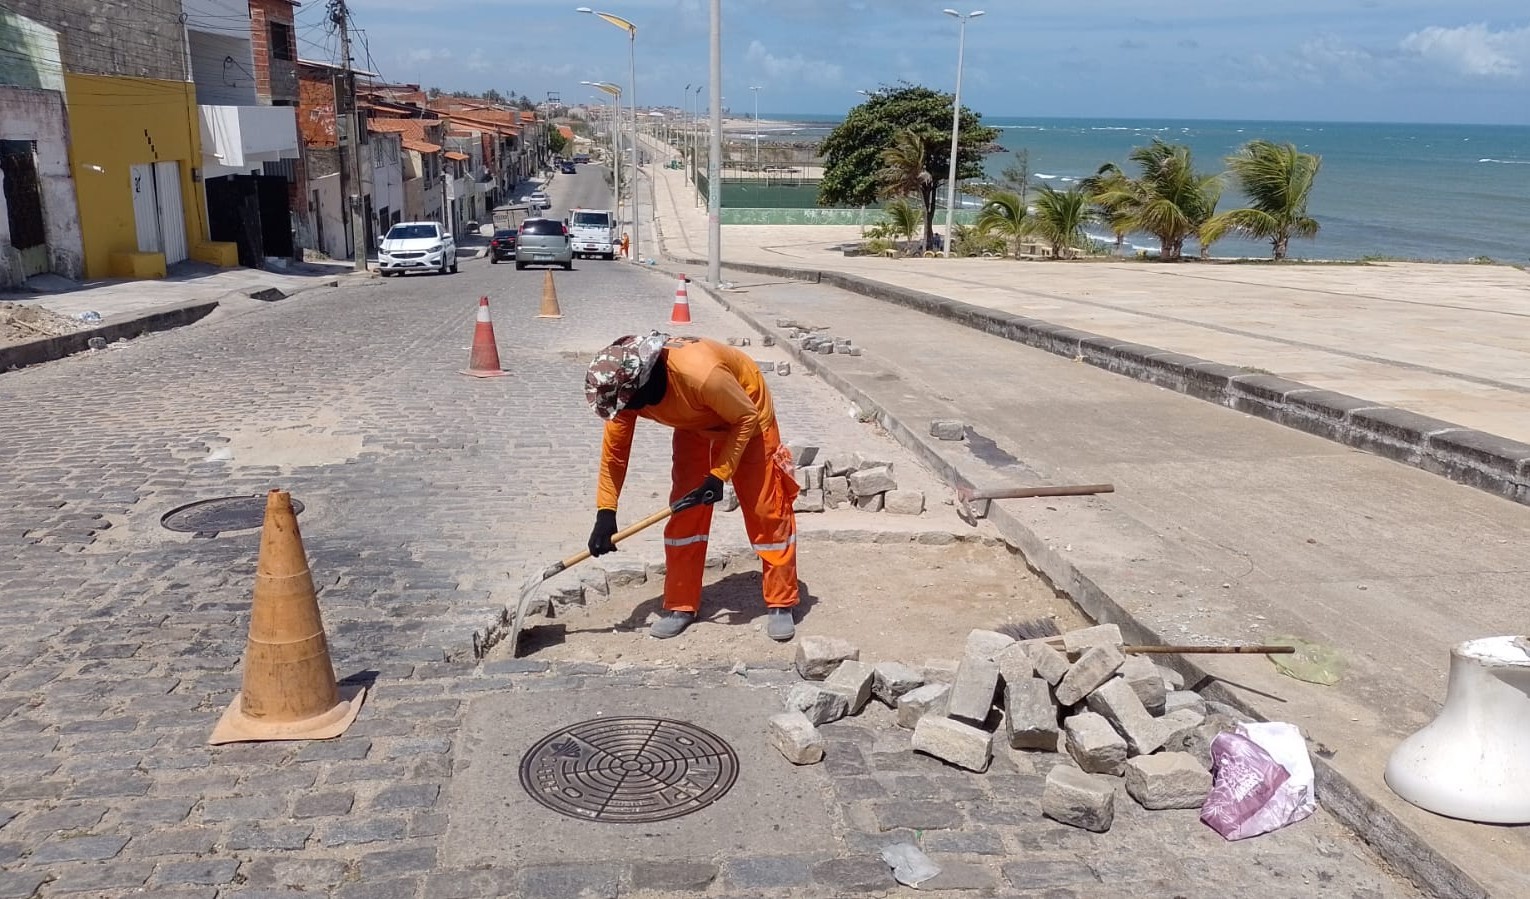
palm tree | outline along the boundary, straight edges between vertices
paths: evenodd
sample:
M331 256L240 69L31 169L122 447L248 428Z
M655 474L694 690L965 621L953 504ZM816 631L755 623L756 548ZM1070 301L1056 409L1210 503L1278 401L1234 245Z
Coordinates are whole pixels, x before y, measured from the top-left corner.
M1088 238L1083 227L1093 218L1088 193L1080 186L1075 186L1066 191L1059 191L1047 185L1042 187L1037 198L1035 212L1030 224L1029 231L1049 244L1054 258L1065 258L1066 252L1087 246Z
M927 158L929 154L929 138L914 129L903 129L897 133L894 145L882 151L881 158L883 166L878 175L880 190L883 197L918 196L922 204L924 223L924 248L928 250L933 248L933 225L937 184L927 168Z
M1185 240L1200 233L1201 227L1212 218L1221 192L1221 176L1198 173L1194 169L1190 148L1183 145L1172 145L1155 138L1149 146L1135 148L1129 157L1141 167L1142 175L1135 179L1124 178L1105 187L1093 202L1107 208L1118 207L1126 230L1147 232L1159 240L1161 261L1181 260Z
M919 213L905 197L899 197L886 205L883 210L886 217L887 228L895 236L902 236L906 242L911 241L919 226Z
M1006 240L1014 254L1018 257L1020 242L1028 229L1027 212L1020 195L1009 191L996 191L990 194L974 221L976 230L985 235L994 234Z
M1218 239L1230 231L1258 240L1270 240L1275 261L1287 258L1291 237L1313 238L1319 231L1319 223L1307 215L1307 203L1321 164L1321 157L1301 152L1291 143L1279 145L1266 140L1254 140L1246 144L1234 155L1227 158L1229 171L1250 201L1250 207L1227 212L1210 219L1202 230L1203 245Z
M1125 240L1131 229L1128 213L1130 205L1125 199L1129 194L1130 179L1113 163L1106 163L1099 168L1096 173L1081 180L1080 186L1090 197L1096 219L1106 224L1111 230L1115 238L1115 253L1121 255Z

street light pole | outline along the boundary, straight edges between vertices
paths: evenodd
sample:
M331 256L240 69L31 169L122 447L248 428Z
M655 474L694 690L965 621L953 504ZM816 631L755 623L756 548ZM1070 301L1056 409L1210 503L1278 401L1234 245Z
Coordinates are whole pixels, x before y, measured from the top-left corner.
M708 201L708 281L715 289L721 285L721 226L720 219L721 197L722 119L722 51L721 47L722 25L721 0L710 0L710 119Z
M956 198L956 185L958 165L962 73L964 57L965 26L970 19L984 16L984 11L974 11L964 15L952 9L944 9L944 13L959 20L959 46L956 84L953 107L952 137L948 175L948 191L944 256L949 259L953 249L954 209Z
M758 103L759 91L763 88L760 86L751 86L750 89L753 93L754 97L754 162L756 173L759 171L759 146L760 140Z
M622 91L619 86L606 82L581 81L582 84L595 87L608 95L611 101L611 119L610 124L613 149L613 213L620 221L621 207L621 145L619 125L620 98Z
M641 260L640 220L641 216L639 198L641 148L638 135L637 107L635 89L635 40L637 28L632 22L618 15L596 11L588 7L577 7L578 12L591 14L626 31L629 38L629 84L627 90L629 96L632 119L632 147L634 156L630 181L632 190L632 212L631 259Z

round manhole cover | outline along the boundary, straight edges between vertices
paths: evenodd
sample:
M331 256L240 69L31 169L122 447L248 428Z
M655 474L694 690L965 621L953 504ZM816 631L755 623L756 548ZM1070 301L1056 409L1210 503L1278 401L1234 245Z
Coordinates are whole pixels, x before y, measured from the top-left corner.
M716 735L688 723L649 717L621 717L586 721L549 734L528 751L520 763L520 778L524 790L541 804L564 815L585 820L618 823L641 823L667 820L698 811L725 795L735 782L738 771L738 758L730 746Z
M199 501L178 507L165 514L161 520L162 526L173 531L207 535L262 527L267 500L265 493L245 496L223 497ZM292 499L293 514L300 514L305 507L298 500Z

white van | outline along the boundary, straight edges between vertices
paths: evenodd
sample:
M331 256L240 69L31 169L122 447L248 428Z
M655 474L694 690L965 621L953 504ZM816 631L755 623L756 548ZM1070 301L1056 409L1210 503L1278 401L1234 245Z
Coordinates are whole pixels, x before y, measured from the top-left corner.
M570 215L569 226L575 256L600 256L608 260L614 259L618 248L615 217L610 209L574 209Z

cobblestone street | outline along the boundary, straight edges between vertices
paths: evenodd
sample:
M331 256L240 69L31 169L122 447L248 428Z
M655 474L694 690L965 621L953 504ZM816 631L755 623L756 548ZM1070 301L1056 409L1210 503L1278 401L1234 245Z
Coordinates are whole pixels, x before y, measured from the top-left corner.
M459 733L478 699L545 697L544 709L613 691L688 687L705 707L725 708L791 681L783 649L747 669L502 659L480 663L476 649L495 638L527 570L583 548L591 518L600 426L582 398L583 369L595 351L618 335L667 326L675 282L619 263L583 262L556 277L563 319L537 320L544 274L464 259L460 275L382 280L219 312L195 325L0 377L0 721L0 896L248 897L282 895L423 899L645 895L776 896L902 895L875 851L902 838L918 842L949 870L942 888L972 895L1141 896L1414 896L1325 814L1269 837L1226 845L1189 811L1148 813L1125 801L1116 830L1097 836L1042 820L1037 806L1047 763L1006 751L987 775L967 775L911 752L884 710L825 728L832 745L823 770L793 770L777 757L767 777L820 784L784 811L822 817L833 839L786 853L693 858L639 832L594 824L581 841L604 852L472 863L446 841L477 823L457 812L467 760ZM161 528L165 513L196 500L261 493L278 486L306 504L300 522L339 676L373 685L358 721L337 741L206 746L209 729L238 689L259 532L196 536ZM802 518L807 552L835 553L833 537L869 543L982 536L960 524L936 481L819 380L799 373L771 377L786 440L894 460L902 485L926 491L931 509L912 523L850 510ZM640 429L620 519L626 524L663 505L668 489L668 436L654 426ZM508 378L464 378L478 296L488 295ZM690 334L758 337L694 289ZM714 547L745 544L737 514L718 517ZM657 532L634 539L623 556L659 560ZM758 359L787 359L777 348L753 347ZM507 788L503 805L528 802Z

